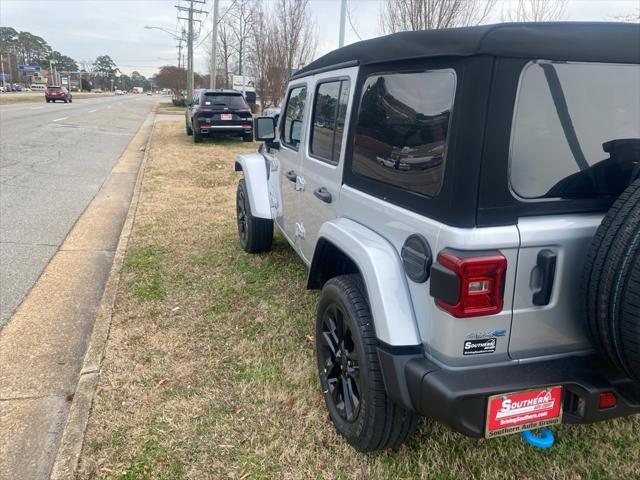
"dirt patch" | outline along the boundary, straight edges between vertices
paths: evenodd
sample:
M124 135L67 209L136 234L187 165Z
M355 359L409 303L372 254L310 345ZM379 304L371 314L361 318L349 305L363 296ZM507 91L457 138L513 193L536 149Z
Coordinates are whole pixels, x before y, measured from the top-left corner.
M335 434L325 410L315 370L312 334L317 293L305 291L306 268L281 237L276 237L272 253L249 257L238 245L234 214L235 191L239 175L233 172L234 155L256 146L234 141L194 144L179 122L157 124L149 157L138 211L120 286L100 381L86 438L78 478L172 479L187 478L285 479L498 478L640 478L639 417L591 426L555 428L558 444L548 452L531 449L516 436L487 441L472 440L425 419L410 442L396 451L365 455L356 453Z

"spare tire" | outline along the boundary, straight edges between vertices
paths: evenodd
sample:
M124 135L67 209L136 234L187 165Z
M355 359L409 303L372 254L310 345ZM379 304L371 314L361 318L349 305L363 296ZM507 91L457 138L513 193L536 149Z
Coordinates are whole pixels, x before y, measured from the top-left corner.
M597 230L588 252L582 278L582 288L583 302L589 332L594 345L605 358L622 371L640 381L640 179L637 179L623 192L610 209Z

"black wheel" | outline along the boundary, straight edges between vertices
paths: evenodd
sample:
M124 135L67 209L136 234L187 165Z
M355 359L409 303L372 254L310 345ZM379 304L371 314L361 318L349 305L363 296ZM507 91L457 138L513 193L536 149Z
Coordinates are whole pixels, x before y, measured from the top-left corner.
M360 275L346 275L332 278L324 285L318 307L316 321L316 352L321 385L329 415L337 431L358 451L372 451L398 447L412 434L417 425L417 415L393 403L387 396L377 355L377 341L364 285Z
M69 103L72 103L72 98L69 98Z
M249 253L256 253L265 252L271 250L273 235L273 220L255 217L252 215L245 180L241 179L238 185L236 201L237 224L240 242L243 249Z
M596 233L588 252L582 278L582 294L589 333L594 345L604 358L631 377L640 380L640 180L635 180L620 196L607 213Z
M193 131L193 137L194 143L202 143L203 141L203 135L200 133L195 129Z
M63 103L68 103L68 100L66 99L62 100L65 102Z
M252 142L253 140L253 133L249 133L247 134L243 134L242 138L244 142Z
M188 136L189 136L193 135L193 131L185 121L186 132Z

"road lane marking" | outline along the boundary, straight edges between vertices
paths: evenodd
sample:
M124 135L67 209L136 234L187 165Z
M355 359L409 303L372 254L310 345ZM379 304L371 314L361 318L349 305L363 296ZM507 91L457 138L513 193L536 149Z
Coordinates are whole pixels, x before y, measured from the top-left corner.
M39 106L37 107L32 107L29 109L34 110L45 108L43 106Z
M92 110L88 111L88 113L93 113L97 111L97 109Z
M69 117L60 117L62 118L54 119L53 122L56 122L67 119Z

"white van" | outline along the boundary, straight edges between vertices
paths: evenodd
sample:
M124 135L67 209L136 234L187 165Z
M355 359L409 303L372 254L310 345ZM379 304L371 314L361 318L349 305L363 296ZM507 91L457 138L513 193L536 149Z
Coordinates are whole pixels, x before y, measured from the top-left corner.
M42 91L46 90L46 85L44 84L32 84L30 87L32 91Z

